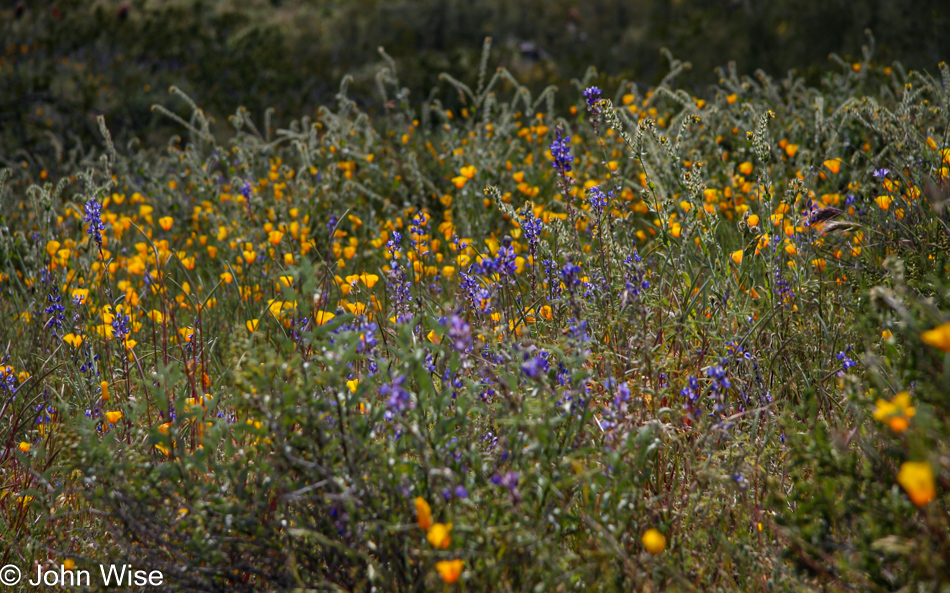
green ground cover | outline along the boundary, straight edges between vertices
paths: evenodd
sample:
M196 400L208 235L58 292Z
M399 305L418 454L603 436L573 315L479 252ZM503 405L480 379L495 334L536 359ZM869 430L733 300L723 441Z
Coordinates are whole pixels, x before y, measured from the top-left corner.
M592 71L572 87L534 92L493 62L487 47L469 75L441 77L444 99L410 94L393 60L376 70L372 107L351 99L346 78L332 101L293 120L240 109L215 121L200 107L205 97L156 88L155 117L178 130L168 141L112 142L128 133L105 116L92 128L102 149L59 137L50 149L9 157L0 195L0 565L85 568L117 561L163 572L169 591L540 590L943 591L949 584L950 386L950 190L950 70L942 63L931 74L875 63L871 54L826 68L817 84L721 71L718 84L696 95L677 86L684 64L671 58L667 75L654 87L600 83Z

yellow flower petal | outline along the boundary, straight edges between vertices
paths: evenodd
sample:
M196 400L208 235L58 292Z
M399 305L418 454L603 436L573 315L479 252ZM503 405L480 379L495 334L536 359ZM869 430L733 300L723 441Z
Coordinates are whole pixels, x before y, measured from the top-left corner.
M432 525L431 507L424 498L416 497L414 502L417 513L417 519L419 527L423 530L428 530Z
M314 320L318 325L322 325L328 322L336 316L332 313L324 311L320 311L315 316Z
M370 274L363 272L365 273L360 274L359 278L368 288L372 288L379 280L379 275Z
M444 549L450 545L452 524L435 523L428 529L427 536L428 542L434 547Z
M660 531L654 528L651 528L644 533L642 537L642 542L646 550L652 555L657 555L664 551L666 546L666 538Z
M836 174L840 171L841 163L841 159L830 159L823 162L823 165L834 174Z
M63 340L75 348L78 348L81 344L84 338L80 335L77 335L70 333L63 336Z
M929 345L940 349L946 352L950 352L950 322L941 325L933 329L926 331L921 334L921 338L923 342Z
M458 559L447 561L440 561L436 563L436 569L445 583L451 584L457 582L464 568L464 561Z
M933 470L928 462L904 462L901 467L897 479L898 483L904 488L913 503L918 506L926 505L936 497L936 488Z

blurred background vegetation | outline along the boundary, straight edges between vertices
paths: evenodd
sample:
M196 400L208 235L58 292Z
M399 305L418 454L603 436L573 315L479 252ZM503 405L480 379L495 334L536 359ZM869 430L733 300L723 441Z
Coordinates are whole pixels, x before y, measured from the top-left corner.
M155 118L150 105L167 102L169 85L181 87L221 123L241 105L260 121L265 108L273 107L276 123L313 113L315 106L332 100L345 73L355 76L349 94L368 109L379 106L374 77L382 58L377 49L382 46L397 61L400 79L416 105L438 87L440 101L451 106L455 93L437 78L444 71L471 83L485 35L494 38L492 63L509 69L524 83L537 90L551 83L565 89L592 64L602 73L604 86L625 79L654 85L666 71L658 52L664 47L693 66L679 84L700 93L718 78L715 68L734 60L740 76L760 69L779 77L792 68L816 85L819 71L828 67L829 54L860 57L866 29L872 29L877 41L875 60L883 65L899 59L907 68L930 69L950 53L950 6L943 0L685 0L398 0L131 0L47 0L6 2L0 8L0 35L4 40L0 64L0 157L4 165L28 163L54 169L68 151L100 141L94 118L103 113L121 142L133 137L163 141L174 131L167 119ZM573 101L562 92L558 100Z

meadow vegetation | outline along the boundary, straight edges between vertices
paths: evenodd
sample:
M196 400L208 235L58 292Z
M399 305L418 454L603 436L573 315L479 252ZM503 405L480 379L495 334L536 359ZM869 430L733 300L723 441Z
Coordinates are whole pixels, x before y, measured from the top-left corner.
M95 129L104 149L79 148L63 138L59 159L21 158L0 173L0 564L84 567L115 560L162 571L172 590L463 591L845 591L946 590L950 573L950 416L950 189L950 67L935 64L933 74L875 62L870 48L859 60L833 62L813 86L796 77L740 76L730 67L718 71L718 83L697 96L676 86L685 64L668 55L668 74L648 89L626 82L598 88L593 69L571 87L532 92L506 69L495 69L488 43L470 76L443 76L428 99L410 95L391 59L376 72L373 115L350 97L345 77L333 101L294 121L240 109L214 124L197 97L173 88L153 111L180 131L166 142L113 143L114 125L103 116Z

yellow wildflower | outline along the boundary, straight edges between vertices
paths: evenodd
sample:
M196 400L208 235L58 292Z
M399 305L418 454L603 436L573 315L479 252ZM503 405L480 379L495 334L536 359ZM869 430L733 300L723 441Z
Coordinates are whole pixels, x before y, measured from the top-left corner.
M946 352L950 352L950 322L941 325L933 329L926 331L921 334L921 338L923 342L929 345L940 349Z
M902 464L897 477L897 481L905 490L914 504L918 506L926 505L936 497L936 488L933 470L928 462L908 462Z
M435 523L428 529L427 536L427 540L433 547L445 549L450 545L450 535L452 527L452 523L442 524L444 523Z
M428 530L432 525L431 507L423 497L417 497L414 501L417 513L417 519L419 527L423 530Z
M440 561L436 563L436 569L445 583L451 584L457 582L462 572L465 562L459 559L448 561Z
M664 551L666 546L666 538L660 531L654 528L651 528L644 533L642 537L642 542L646 550L652 555L657 555Z
M908 428L910 419L915 415L915 408L910 405L910 396L908 392L904 391L896 395L892 401L887 401L879 398L876 402L873 417L877 420L888 425L894 432L900 433Z
M80 335L76 335L72 333L64 335L62 339L67 343L71 345L75 348L78 348L81 344L84 338Z
M334 314L326 311L319 311L315 316L314 320L318 325L322 325L332 320L335 316Z

